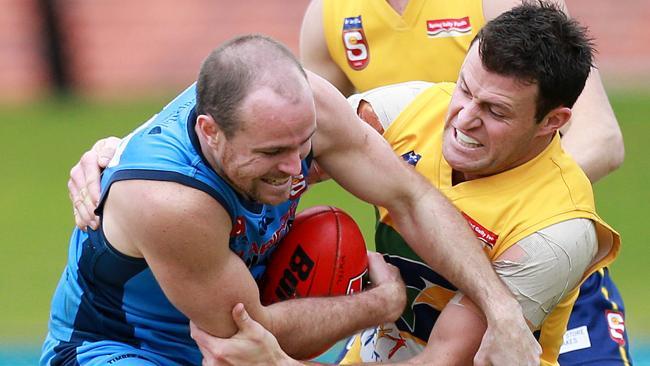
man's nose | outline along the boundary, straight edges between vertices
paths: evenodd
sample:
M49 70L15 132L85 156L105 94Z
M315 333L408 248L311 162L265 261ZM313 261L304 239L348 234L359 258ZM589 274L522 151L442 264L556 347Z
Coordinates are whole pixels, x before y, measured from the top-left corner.
M278 167L279 171L285 174L292 176L296 176L300 174L302 170L302 162L300 157L300 153L297 151L292 152L288 152L283 158Z
M467 101L461 108L457 116L458 116L454 127L465 130L469 130L473 128L478 126L481 122L480 114L481 110L481 106L477 103L473 101Z

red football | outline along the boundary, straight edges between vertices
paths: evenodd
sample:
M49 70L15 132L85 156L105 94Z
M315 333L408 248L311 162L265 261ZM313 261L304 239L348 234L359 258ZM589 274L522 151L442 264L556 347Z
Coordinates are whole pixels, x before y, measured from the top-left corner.
M350 294L362 290L363 278L368 269L367 253L364 239L357 225L350 216L338 208L327 206L317 206L305 210L298 214L290 230L271 257L263 281L261 295L262 303L266 305L295 297L329 296Z

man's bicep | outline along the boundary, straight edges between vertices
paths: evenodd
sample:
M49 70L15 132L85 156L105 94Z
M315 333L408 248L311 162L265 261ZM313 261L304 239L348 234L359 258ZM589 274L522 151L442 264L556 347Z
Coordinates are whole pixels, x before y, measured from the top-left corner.
M595 228L591 220L579 218L561 222L542 229L524 238L503 253L493 264L497 273L514 294L522 307L524 315L530 324L535 328L539 328L546 317L567 294L577 286L594 258L598 247Z
M373 204L386 207L389 202L395 203L399 195L412 195L422 180L415 177L417 173L408 167L397 157L388 143L368 125L359 119L346 100L330 86L321 79L315 77L310 80L315 92L316 107L318 112L318 130L313 142L315 159L322 168L344 188L361 199Z
M386 130L399 115L417 96L425 90L433 85L433 83L422 81L411 81L401 83L388 85L376 88L360 93L354 94L347 98L349 103L359 116L363 120L368 123L381 134ZM377 120L375 124L367 119L368 113Z
M228 214L217 202L204 192L174 183L160 182L125 181L113 184L106 206L107 214L116 228L106 227L107 236L112 235L118 240L127 241L144 257L159 285L172 304L203 329L215 335L224 337L233 335L236 329L231 316L231 309L238 302L244 303L251 314L265 324L266 319L259 301L259 292L255 282L243 261L230 250L228 241L231 224Z

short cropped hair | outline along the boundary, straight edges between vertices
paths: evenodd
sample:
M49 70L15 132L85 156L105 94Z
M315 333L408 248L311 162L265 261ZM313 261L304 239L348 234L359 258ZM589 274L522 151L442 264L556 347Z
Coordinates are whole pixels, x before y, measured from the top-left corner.
M549 111L560 106L572 108L583 89L592 66L594 54L593 41L587 34L587 29L574 20L569 18L556 4L540 0L535 2L525 1L520 5L500 15L485 25L479 32L474 41L479 40L479 54L483 65L488 71L515 78L524 83L538 85L538 92L535 118L539 123Z
M263 78L270 79L274 78L273 70L277 71L278 65L294 67L307 79L306 73L294 55L284 45L269 37L257 34L251 34L234 38L212 51L203 63L200 70L197 83L197 103L196 110L198 114L204 114L212 116L227 138L232 137L241 125L238 117L239 107L255 82Z

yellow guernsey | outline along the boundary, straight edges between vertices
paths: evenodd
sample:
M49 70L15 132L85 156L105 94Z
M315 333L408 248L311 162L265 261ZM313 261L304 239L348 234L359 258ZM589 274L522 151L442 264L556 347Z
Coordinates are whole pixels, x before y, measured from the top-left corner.
M612 262L617 254L620 244L619 235L596 215L591 184L576 163L561 149L559 136L555 136L552 142L541 154L522 165L499 174L452 185L451 168L442 156L442 131L454 83L436 84L420 94L387 129L384 136L396 152L444 193L463 214L482 244L486 255L492 260L523 238L545 227L574 218L588 218L596 224L599 246L596 258L583 278ZM422 349L440 312L456 289L424 264L394 229L392 220L385 209L380 208L376 239L377 250L388 255L390 262L399 267L408 289L408 303L405 311L395 324L381 326L377 331L377 336L387 338L382 343L379 339L372 350L357 343L357 352L350 352L348 360L361 356L366 361L379 357L384 360L404 359L414 355ZM557 358L571 309L579 290L575 289L549 314L538 331L538 336L543 348L542 365L557 365Z
M358 91L364 91L380 86L414 80L422 80L434 82L455 81L469 45L471 41L484 23L481 0L460 0L448 1L410 0L401 17L385 0L323 0L323 24L325 37L331 58L335 61Z

